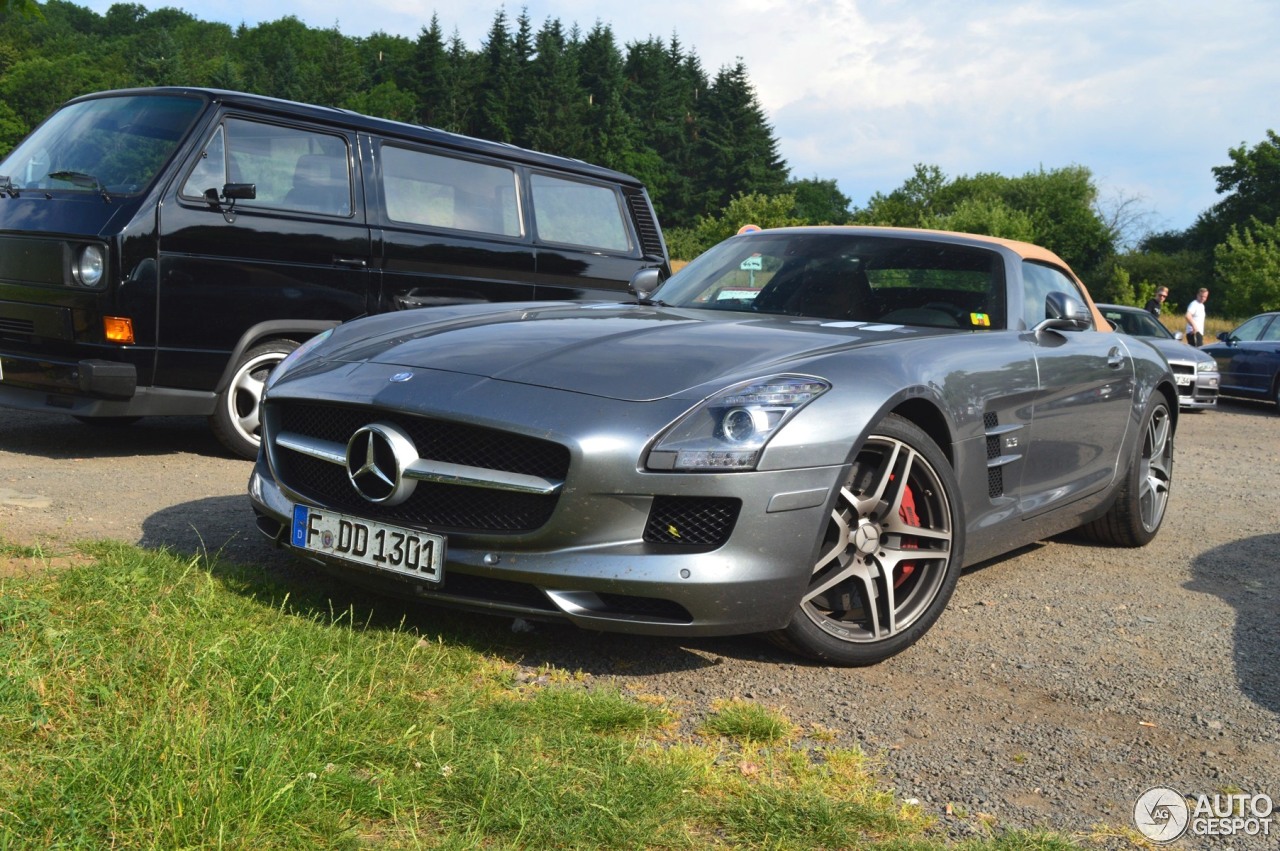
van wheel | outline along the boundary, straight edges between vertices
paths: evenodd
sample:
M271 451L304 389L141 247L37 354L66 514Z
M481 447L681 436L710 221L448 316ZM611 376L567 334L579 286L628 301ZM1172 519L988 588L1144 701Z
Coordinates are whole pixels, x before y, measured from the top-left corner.
M290 339L277 339L251 347L237 364L228 386L218 397L214 413L209 418L210 425L219 442L235 455L251 460L257 457L261 438L260 403L266 379L272 370L300 344Z

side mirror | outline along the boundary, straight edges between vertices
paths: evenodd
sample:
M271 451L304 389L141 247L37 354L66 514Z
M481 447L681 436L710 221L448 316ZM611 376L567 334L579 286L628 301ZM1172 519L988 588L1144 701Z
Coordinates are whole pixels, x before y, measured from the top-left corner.
M211 209L222 212L225 220L230 224L234 219L234 208L237 200L251 200L256 199L256 184L250 183L226 183L223 187L221 196L216 188L211 187L205 190L203 197ZM224 208L224 201L229 202Z
M661 283L661 271L656 268L639 269L632 277L629 286L629 291L636 295L638 304L648 304L651 296Z
M1092 315L1083 302L1071 295L1060 292L1051 292L1046 297L1046 319L1035 326L1034 331L1038 332L1045 329L1078 331L1090 328L1092 324Z
M1223 331L1217 334L1217 339L1222 342L1230 345L1234 342L1229 332Z

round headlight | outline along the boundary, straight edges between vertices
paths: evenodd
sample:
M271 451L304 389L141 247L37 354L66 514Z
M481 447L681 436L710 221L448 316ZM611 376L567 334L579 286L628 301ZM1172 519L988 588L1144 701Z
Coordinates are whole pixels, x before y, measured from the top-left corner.
M104 278L106 262L105 253L101 247L94 245L84 246L80 251L73 269L73 273L77 282L86 287L96 287Z
M741 444L750 441L761 432L767 432L769 427L767 414L762 410L738 407L730 410L725 414L721 422L721 432L724 438L734 444Z

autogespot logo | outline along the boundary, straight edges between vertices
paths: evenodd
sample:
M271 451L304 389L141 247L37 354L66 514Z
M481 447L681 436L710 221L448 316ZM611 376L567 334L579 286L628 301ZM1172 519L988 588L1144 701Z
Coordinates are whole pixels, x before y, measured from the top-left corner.
M1188 825L1190 812L1186 801L1179 792L1165 787L1153 787L1142 794L1137 800L1134 807L1134 822L1139 831L1150 840L1161 843L1173 841L1183 835Z
M1133 816L1135 825L1141 833L1153 842L1162 843L1172 842L1185 834L1196 836L1270 836L1275 805L1267 794L1234 793L1198 794L1187 796L1167 787L1153 787L1142 794L1135 803Z

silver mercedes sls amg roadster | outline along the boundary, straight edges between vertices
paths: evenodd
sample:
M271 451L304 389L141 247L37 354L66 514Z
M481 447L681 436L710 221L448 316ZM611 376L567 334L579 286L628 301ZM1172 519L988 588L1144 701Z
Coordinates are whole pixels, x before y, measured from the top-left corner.
M767 632L785 647L833 665L866 665L891 657L922 637L945 609L962 568L1076 527L1112 546L1141 546L1158 533L1169 497L1179 394L1169 366L1152 347L1111 330L1074 274L1055 254L1033 245L960 234L878 228L829 227L755 231L720 243L659 286L656 271L636 275L633 303L470 303L353 320L305 343L272 374L263 399L263 447L248 486L260 529L280 546L338 572L364 572L423 600L528 619L562 619L588 629L683 637Z

